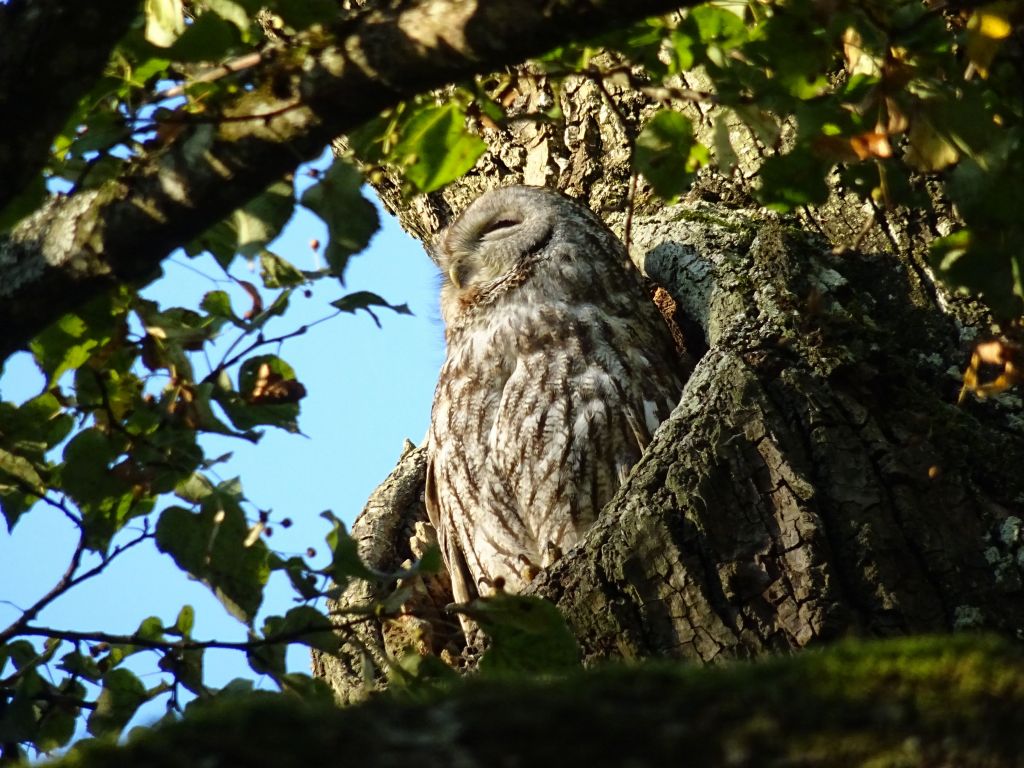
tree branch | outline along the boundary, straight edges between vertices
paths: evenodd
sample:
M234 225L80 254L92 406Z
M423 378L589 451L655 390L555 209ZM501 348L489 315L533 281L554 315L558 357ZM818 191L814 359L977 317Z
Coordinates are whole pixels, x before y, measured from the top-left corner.
M189 241L305 161L316 156L328 142L410 96L539 54L572 38L591 36L641 18L687 4L673 0L637 0L628 4L581 0L490 0L486 4L456 0L420 0L396 10L371 12L338 25L332 32L270 56L253 70L262 86L242 95L222 113L228 119L218 125L195 125L181 132L172 143L133 164L126 174L97 190L57 199L23 223L6 243L0 243L0 325L5 331L0 342L0 360L8 357L57 317L118 283L149 280L157 274L160 261L179 245ZM266 118L238 121L236 116L270 113L294 101L297 94L303 105ZM272 90L285 73L297 84L291 93L280 95Z
M320 627L308 627L260 638L242 641L200 640L181 640L177 641L157 640L136 635L121 635L99 631L76 631L26 625L17 633L21 636L43 637L73 642L87 642L104 643L112 645L131 645L166 652L217 649L248 651L258 648L289 643L317 634L329 634L333 632L346 632L359 624L373 620L375 616L365 615L328 628Z
M81 560L85 552L84 533L79 540L68 567L55 586L34 604L23 612L19 618L0 633L0 646L17 636L23 635L30 622L47 606L75 586L98 574L107 567L114 558L152 536L147 527L139 536L116 548L96 566L76 576L77 571L81 564Z
M313 766L337 762L340 755L361 766L539 766L556 762L566 768L600 765L663 766L681 763L692 766L839 766L894 765L1016 766L1024 749L1024 667L1019 648L978 637L962 636L845 645L770 662L699 668L677 665L606 668L552 680L480 680L438 691L372 698L364 704L343 708L281 696L234 697L221 705L199 708L180 721L152 729L124 744L98 741L53 764L58 768L171 768L201 764L267 766Z
M43 166L55 135L65 124L83 94L93 86L109 59L111 51L138 14L141 3L122 0L98 0L94 2L78 2L74 0L16 0L0 6L0 110L4 114L0 126L0 195L0 210L30 182Z

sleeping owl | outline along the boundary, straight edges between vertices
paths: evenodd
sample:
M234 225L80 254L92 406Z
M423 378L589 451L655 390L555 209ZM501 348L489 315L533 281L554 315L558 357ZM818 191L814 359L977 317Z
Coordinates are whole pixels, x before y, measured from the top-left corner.
M473 202L434 242L431 253L442 272L440 308L445 327L446 354L435 393L428 439L426 506L451 577L456 601L465 602L498 586L515 592L579 540L623 481L681 395L680 363L667 327L645 291L642 280L622 244L591 210L556 191L515 185L490 191Z

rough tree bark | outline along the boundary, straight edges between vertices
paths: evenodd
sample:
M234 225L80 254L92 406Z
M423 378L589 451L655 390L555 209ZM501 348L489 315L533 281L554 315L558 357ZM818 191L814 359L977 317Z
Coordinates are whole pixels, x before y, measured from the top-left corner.
M630 144L663 95L610 80L575 77L556 88L542 73L519 67L495 78L513 114L538 113L558 102L564 119L542 123L511 120L508 127L482 131L491 148L468 177L444 191L403 203L395 181L381 178L377 190L409 232L427 239L483 189L509 183L544 184L584 200L627 240L634 258L675 297L683 316L690 348L700 359L673 415L585 540L531 585L532 591L558 603L589 659L675 656L705 662L790 650L848 635L872 636L984 628L1019 637L1024 633L1024 474L1024 423L1016 396L956 402L970 343L988 330L978 306L942 295L924 264L925 247L949 223L949 212L939 199L930 210L885 210L862 206L833 179L831 199L822 207L786 219L757 209L751 195L763 149L743 128L731 128L741 165L731 179L704 173L681 203L665 208L650 197L642 181L630 199ZM353 530L371 564L389 571L412 555L403 537L424 514L416 490L422 481L422 458L409 452ZM344 661L317 656L314 668L331 681L342 700L354 700L382 678L368 673L366 648L398 650L387 625L364 628ZM709 142L716 111L697 103L679 103ZM681 86L701 90L696 77Z

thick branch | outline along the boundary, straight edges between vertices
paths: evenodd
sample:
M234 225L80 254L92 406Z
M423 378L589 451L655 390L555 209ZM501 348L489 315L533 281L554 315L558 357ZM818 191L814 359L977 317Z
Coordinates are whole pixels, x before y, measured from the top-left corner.
M0 210L42 169L54 136L65 124L81 96L93 86L110 57L110 52L138 14L140 3L121 0L99 0L95 2L79 2L64 0L16 0L5 6L0 5L0 115L0 180Z
M189 126L171 145L134 165L125 176L98 190L57 201L24 223L0 252L0 326L5 330L0 346L2 360L63 313L119 282L152 278L162 260L175 247L190 240L316 154L330 139L355 127L409 96L538 54L571 38L587 36L681 5L677 0L639 0L627 4L590 1L494 0L480 4L454 0L422 0L397 11L371 12L341 26L332 37L277 52L255 70L265 87L246 94L224 112L227 121ZM296 85L284 98L270 91L289 79Z
M363 705L341 709L300 703L290 698L230 699L167 727L156 728L121 747L96 743L56 764L86 767L223 765L312 766L351 762L365 766L539 766L556 762L564 767L604 765L663 766L681 763L697 766L812 765L1017 766L1024 742L1024 668L1019 649L978 638L960 637L843 646L772 662L703 669L675 666L606 669L551 682L473 682L439 696L379 697Z

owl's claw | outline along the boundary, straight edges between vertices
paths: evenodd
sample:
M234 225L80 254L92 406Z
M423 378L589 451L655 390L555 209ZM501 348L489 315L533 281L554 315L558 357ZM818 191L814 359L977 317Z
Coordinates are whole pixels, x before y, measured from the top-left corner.
M521 565L519 574L521 579L526 583L530 583L542 570L525 555L521 554L517 557Z
M560 560L563 554L561 547L554 543L549 541L545 546L542 559L542 566L545 570L550 567L559 560Z

